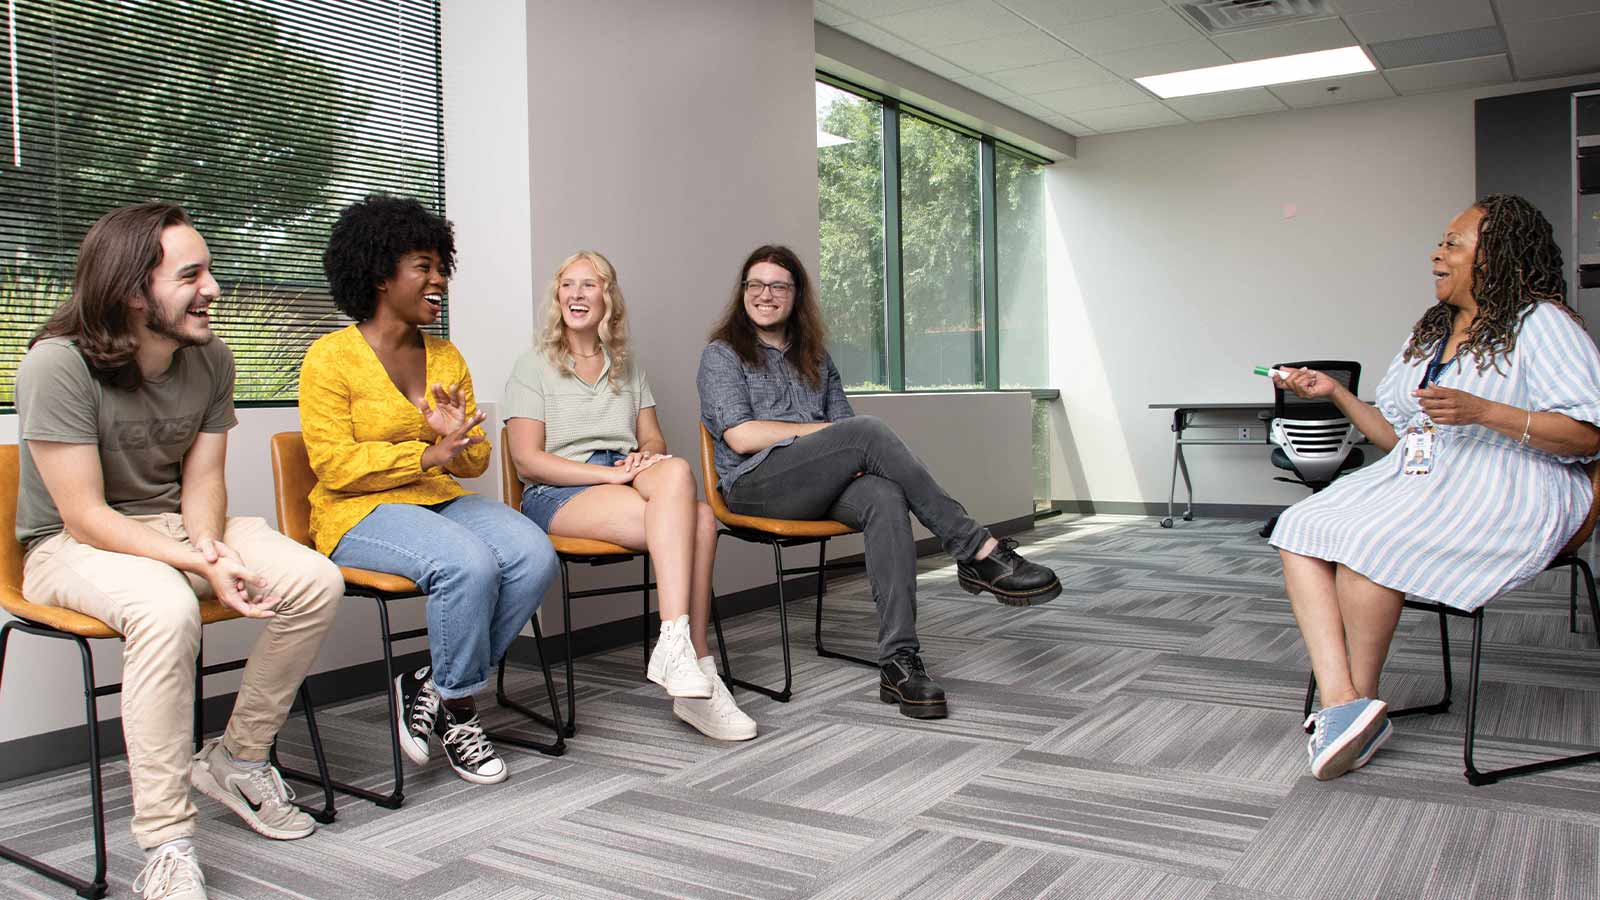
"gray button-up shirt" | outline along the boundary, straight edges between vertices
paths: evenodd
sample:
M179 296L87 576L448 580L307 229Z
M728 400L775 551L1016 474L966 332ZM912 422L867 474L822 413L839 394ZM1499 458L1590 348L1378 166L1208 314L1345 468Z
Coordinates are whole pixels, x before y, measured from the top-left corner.
M845 395L840 376L830 357L825 357L822 384L814 389L779 349L758 343L766 365L748 368L729 345L720 341L709 344L703 351L697 377L702 420L714 440L714 463L719 476L717 488L725 494L737 479L763 462L773 449L794 443L791 437L749 456L736 452L723 441L723 431L752 420L804 423L832 422L853 416L853 411Z

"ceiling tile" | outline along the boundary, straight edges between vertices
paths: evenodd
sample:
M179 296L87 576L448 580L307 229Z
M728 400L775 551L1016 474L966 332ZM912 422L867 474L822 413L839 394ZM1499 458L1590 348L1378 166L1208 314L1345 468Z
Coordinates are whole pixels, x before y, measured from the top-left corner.
M1103 84L1031 95L1032 99L1057 112L1070 115L1083 122L1082 111L1129 105L1151 101L1150 95L1128 83L1119 81Z
M1041 121L1058 114L1053 110L1027 98L1021 97L1013 97L1003 101L1004 104L1016 110Z
M1271 92L1293 108L1306 108L1358 101L1391 98L1397 95L1380 73L1373 72L1338 78L1279 85L1270 88ZM1338 89L1330 92L1329 87Z
M901 55L902 59L914 65L945 78L954 79L968 76L974 73L968 71L929 51L918 49Z
M1152 45L1197 39L1202 35L1179 14L1170 8L1124 15L1075 24L1049 27L1051 31L1076 50L1088 56L1092 56Z
M1341 20L1336 17L1271 28L1256 29L1232 34L1217 35L1212 40L1235 61L1245 61L1346 47L1355 44L1356 40Z
M994 73L988 76L993 80L1020 94L1028 95L1103 83L1116 80L1114 75L1091 61L1080 58Z
M1031 25L991 0L963 0L955 3L875 19L874 23L885 30L917 45L930 49L985 38L1031 31Z
M914 10L927 8L949 2L951 0L826 0L826 2L852 16L859 18L875 18Z
M1403 94L1412 94L1462 86L1510 81L1511 75L1507 57L1503 54L1488 57L1385 70L1384 75L1397 91Z
M1501 21L1505 23L1532 21L1594 12L1596 7L1595 0L1494 0Z
M1120 131L1183 123L1185 119L1159 102L1151 101L1132 105L1083 112L1073 115L1076 119L1101 132Z
M956 83L975 92L994 99L1008 99L1016 96L1015 92L981 76L972 75L951 79Z
M1031 30L1026 32L949 45L939 48L941 56L973 72L987 73L1036 65L1054 61L1080 57L1077 53L1043 31Z
M1056 115L1043 119L1046 123L1076 136L1086 136L1098 133L1093 129L1076 120L1066 116Z
M1119 75L1130 78L1148 75L1178 72L1231 63L1229 57L1207 40L1196 40L1141 48L1102 55L1096 58L1099 63Z
M1168 5L1164 0L997 0L1016 13L1040 25L1054 25L1087 21L1130 13L1162 9Z
M1181 98L1171 98L1164 101L1165 105L1193 121L1249 115L1282 110L1286 108L1285 104L1264 88L1249 89Z
M1347 15L1383 9L1394 5L1396 0L1330 0L1330 9L1338 14Z
M1504 29L1519 78L1525 79L1600 71L1600 12L1584 15L1533 22L1507 23Z
M1372 11L1345 16L1345 21L1356 36L1369 43L1497 25L1489 0L1407 0L1388 4Z
M865 21L855 21L838 26L838 30L897 56L901 56L919 48L905 40Z
M855 20L856 16L830 4L824 0L814 0L814 20L835 27Z

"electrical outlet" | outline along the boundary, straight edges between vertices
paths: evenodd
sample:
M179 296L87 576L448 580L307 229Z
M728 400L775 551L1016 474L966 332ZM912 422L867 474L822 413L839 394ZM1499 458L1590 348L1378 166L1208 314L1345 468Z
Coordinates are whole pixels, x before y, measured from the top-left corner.
M1238 430L1238 438L1241 440L1249 440L1251 436L1251 431L1249 427L1241 426Z

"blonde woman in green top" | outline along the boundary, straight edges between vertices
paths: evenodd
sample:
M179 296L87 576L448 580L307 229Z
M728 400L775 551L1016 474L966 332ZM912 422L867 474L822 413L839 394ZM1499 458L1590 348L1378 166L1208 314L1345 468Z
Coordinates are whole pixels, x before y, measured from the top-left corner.
M584 250L564 260L545 292L545 320L535 346L518 358L504 392L502 412L508 428L507 447L523 485L521 510L550 535L603 540L649 552L656 574L661 630L646 673L674 698L673 713L703 733L719 740L745 740L756 736L756 723L742 712L718 677L706 640L717 524L708 505L700 501L690 464L668 453L644 371L630 353L625 305L614 267L599 253Z

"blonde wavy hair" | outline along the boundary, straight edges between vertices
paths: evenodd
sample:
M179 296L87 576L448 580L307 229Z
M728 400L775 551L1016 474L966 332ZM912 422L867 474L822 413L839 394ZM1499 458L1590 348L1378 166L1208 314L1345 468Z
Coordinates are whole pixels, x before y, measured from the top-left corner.
M588 262L601 280L601 293L604 309L598 330L598 337L603 348L610 355L611 365L607 380L614 393L621 391L630 353L624 297L614 267L602 254L591 250L583 250L569 256L561 264L545 289L546 315L537 342L551 362L565 374L576 377L567 343L567 330L558 299L559 285L566 270L581 260Z

